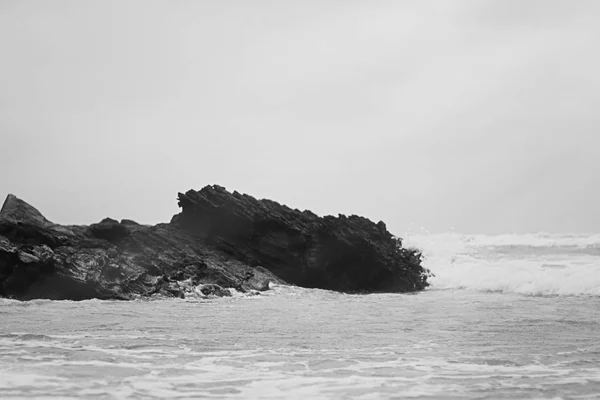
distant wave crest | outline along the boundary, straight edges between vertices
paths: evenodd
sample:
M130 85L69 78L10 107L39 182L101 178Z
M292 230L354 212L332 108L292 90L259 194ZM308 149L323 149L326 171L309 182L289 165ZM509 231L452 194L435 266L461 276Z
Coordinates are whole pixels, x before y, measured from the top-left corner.
M600 235L587 235L569 234L563 235L539 233L537 234L488 236L484 235L466 235L452 233L432 235L406 235L404 243L422 250L425 257L424 263L435 275L430 281L433 289L462 289L519 293L527 295L539 295L600 296Z

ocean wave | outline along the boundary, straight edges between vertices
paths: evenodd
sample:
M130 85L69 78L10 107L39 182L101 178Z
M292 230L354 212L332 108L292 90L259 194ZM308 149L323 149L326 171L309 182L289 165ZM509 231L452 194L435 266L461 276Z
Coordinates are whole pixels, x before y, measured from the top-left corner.
M600 234L583 234L573 233L561 234L538 232L540 233L487 235L479 234L462 234L451 232L439 234L408 234L404 236L410 242L416 240L421 244L427 243L448 248L451 247L489 247L512 246L543 247L577 247L581 248L600 247Z
M102 394L117 398L131 397L154 398L208 397L215 398L289 398L292 393L294 398L394 398L399 392L405 397L442 397L449 392L466 394L465 389L481 393L494 393L510 383L515 387L534 389L533 384L543 387L547 381L559 385L586 383L597 378L598 368L594 364L584 369L567 364L549 365L521 362L502 357L453 355L446 358L433 352L424 354L421 346L400 345L377 349L334 349L304 350L292 348L223 351L194 353L182 356L171 362L153 362L131 359L129 354L122 354L109 361L92 359L82 360L63 359L34 363L29 372L11 370L8 366L0 367L3 378L0 384L0 394L32 394L38 396L51 393L54 397L96 398ZM49 376L48 369L60 372L59 376Z
M557 295L580 296L600 296L600 252L589 250L600 245L600 235L564 235L542 234L485 236L481 235L463 235L453 233L437 235L418 235L406 237L404 244L422 249L424 256L424 265L436 275L429 280L434 289L463 289L524 294L538 296Z

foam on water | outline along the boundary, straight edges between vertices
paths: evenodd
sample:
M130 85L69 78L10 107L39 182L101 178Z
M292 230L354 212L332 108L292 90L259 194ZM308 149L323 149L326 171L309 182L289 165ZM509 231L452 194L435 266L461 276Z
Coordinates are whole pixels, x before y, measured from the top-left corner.
M553 381L556 386L597 382L598 368L576 371L556 365L523 364L509 360L489 359L456 355L449 359L436 355L437 346L429 341L367 349L276 349L260 348L252 350L197 351L185 346L171 346L131 349L124 348L122 342L131 339L114 337L112 346L103 336L87 336L87 343L97 341L97 345L82 345L78 339L48 336L43 340L12 335L0 338L0 350L15 346L46 355L37 359L21 356L16 357L20 363L28 363L37 373L26 372L18 369L4 369L0 390L3 395L22 394L25 387L29 396L45 396L52 398L74 395L78 397L109 396L113 398L141 397L148 398L195 398L202 397L225 398L333 398L344 394L363 399L390 397L402 393L403 398L436 397L452 398L451 394L463 392L466 379L471 390L488 391L498 386L491 381L499 381L534 389L532 382ZM165 337L155 337L156 343L173 341ZM69 377L48 375L54 369ZM10 353L3 351L3 358L11 357Z
M533 398L600 398L600 289L598 242L597 236L569 235L470 236L453 234L406 236L405 244L422 248L426 257L425 265L435 273L431 289L412 295L385 293L358 295L272 284L270 290L259 294L231 292L232 297L205 296L191 285L188 299L141 299L131 302L90 300L78 302L37 300L28 302L0 299L0 399L136 398L267 398L362 399L397 398L442 399Z
M508 294L434 290L416 296L392 294L354 295L276 285L270 293L262 296L183 300L179 299L124 302L97 301L71 302L37 302L25 308L12 301L0 301L7 313L0 330L0 398L265 398L366 399L389 398L552 398L562 394L574 399L600 394L600 347L597 343L597 299L566 298L557 303L557 298L513 296Z
M436 275L430 279L433 289L463 289L517 293L529 295L541 295L600 296L600 235L560 235L539 233L541 234L488 236L482 235L442 234L438 235L408 235L404 241L405 245L421 249L425 257L424 264Z

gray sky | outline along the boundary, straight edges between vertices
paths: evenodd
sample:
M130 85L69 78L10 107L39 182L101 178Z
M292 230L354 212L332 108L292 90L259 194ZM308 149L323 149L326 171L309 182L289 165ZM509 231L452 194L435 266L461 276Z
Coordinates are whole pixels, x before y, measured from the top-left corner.
M150 223L169 220L177 211L176 192L215 184L322 214L354 213L385 221L396 234L423 228L436 233L453 229L467 233L600 231L600 1L503 0L437 1L298 1L0 0L0 197L12 192L40 209L49 219L62 223L91 223L108 216Z

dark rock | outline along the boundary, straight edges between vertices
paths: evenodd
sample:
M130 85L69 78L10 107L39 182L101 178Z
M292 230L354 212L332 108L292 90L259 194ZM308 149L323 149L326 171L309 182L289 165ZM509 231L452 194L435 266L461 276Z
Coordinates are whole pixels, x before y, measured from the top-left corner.
M102 239L106 240L112 243L118 242L129 235L130 231L127 225L119 222L115 220L109 218L105 218L99 223L90 225L89 229L91 233L95 238Z
M377 224L357 216L319 217L309 211L300 212L269 200L258 200L248 195L228 192L220 186L208 186L198 192L192 191L178 195L182 212L172 218L171 223L152 226L141 225L129 220L117 221L108 218L89 226L61 226L48 221L38 210L12 195L8 196L0 213L0 295L24 300L36 298L63 299L130 299L140 296L159 296L182 297L193 291L220 296L231 295L227 287L250 293L268 289L269 282L286 283L345 291L412 291L427 287L427 271L420 266L420 253L401 248L399 240L388 232L383 221Z
M230 297L232 293L218 285L214 284L205 284L203 285L198 286L198 290L205 296Z
M17 243L38 245L43 244L53 247L66 244L69 236L74 234L69 228L55 224L49 221L36 209L30 205L14 196L9 194L0 210L0 234L8 239Z
M219 186L209 186L199 191L190 191L179 195L179 202L182 212L173 218L172 224L200 238L206 243L251 266L261 265L286 281L301 286L346 291L410 291L424 289L427 285L428 272L422 267L420 253L401 248L401 240L389 233L383 221L376 224L365 218L353 215L321 218L310 212L300 212L269 200L258 200L248 195L232 194Z

